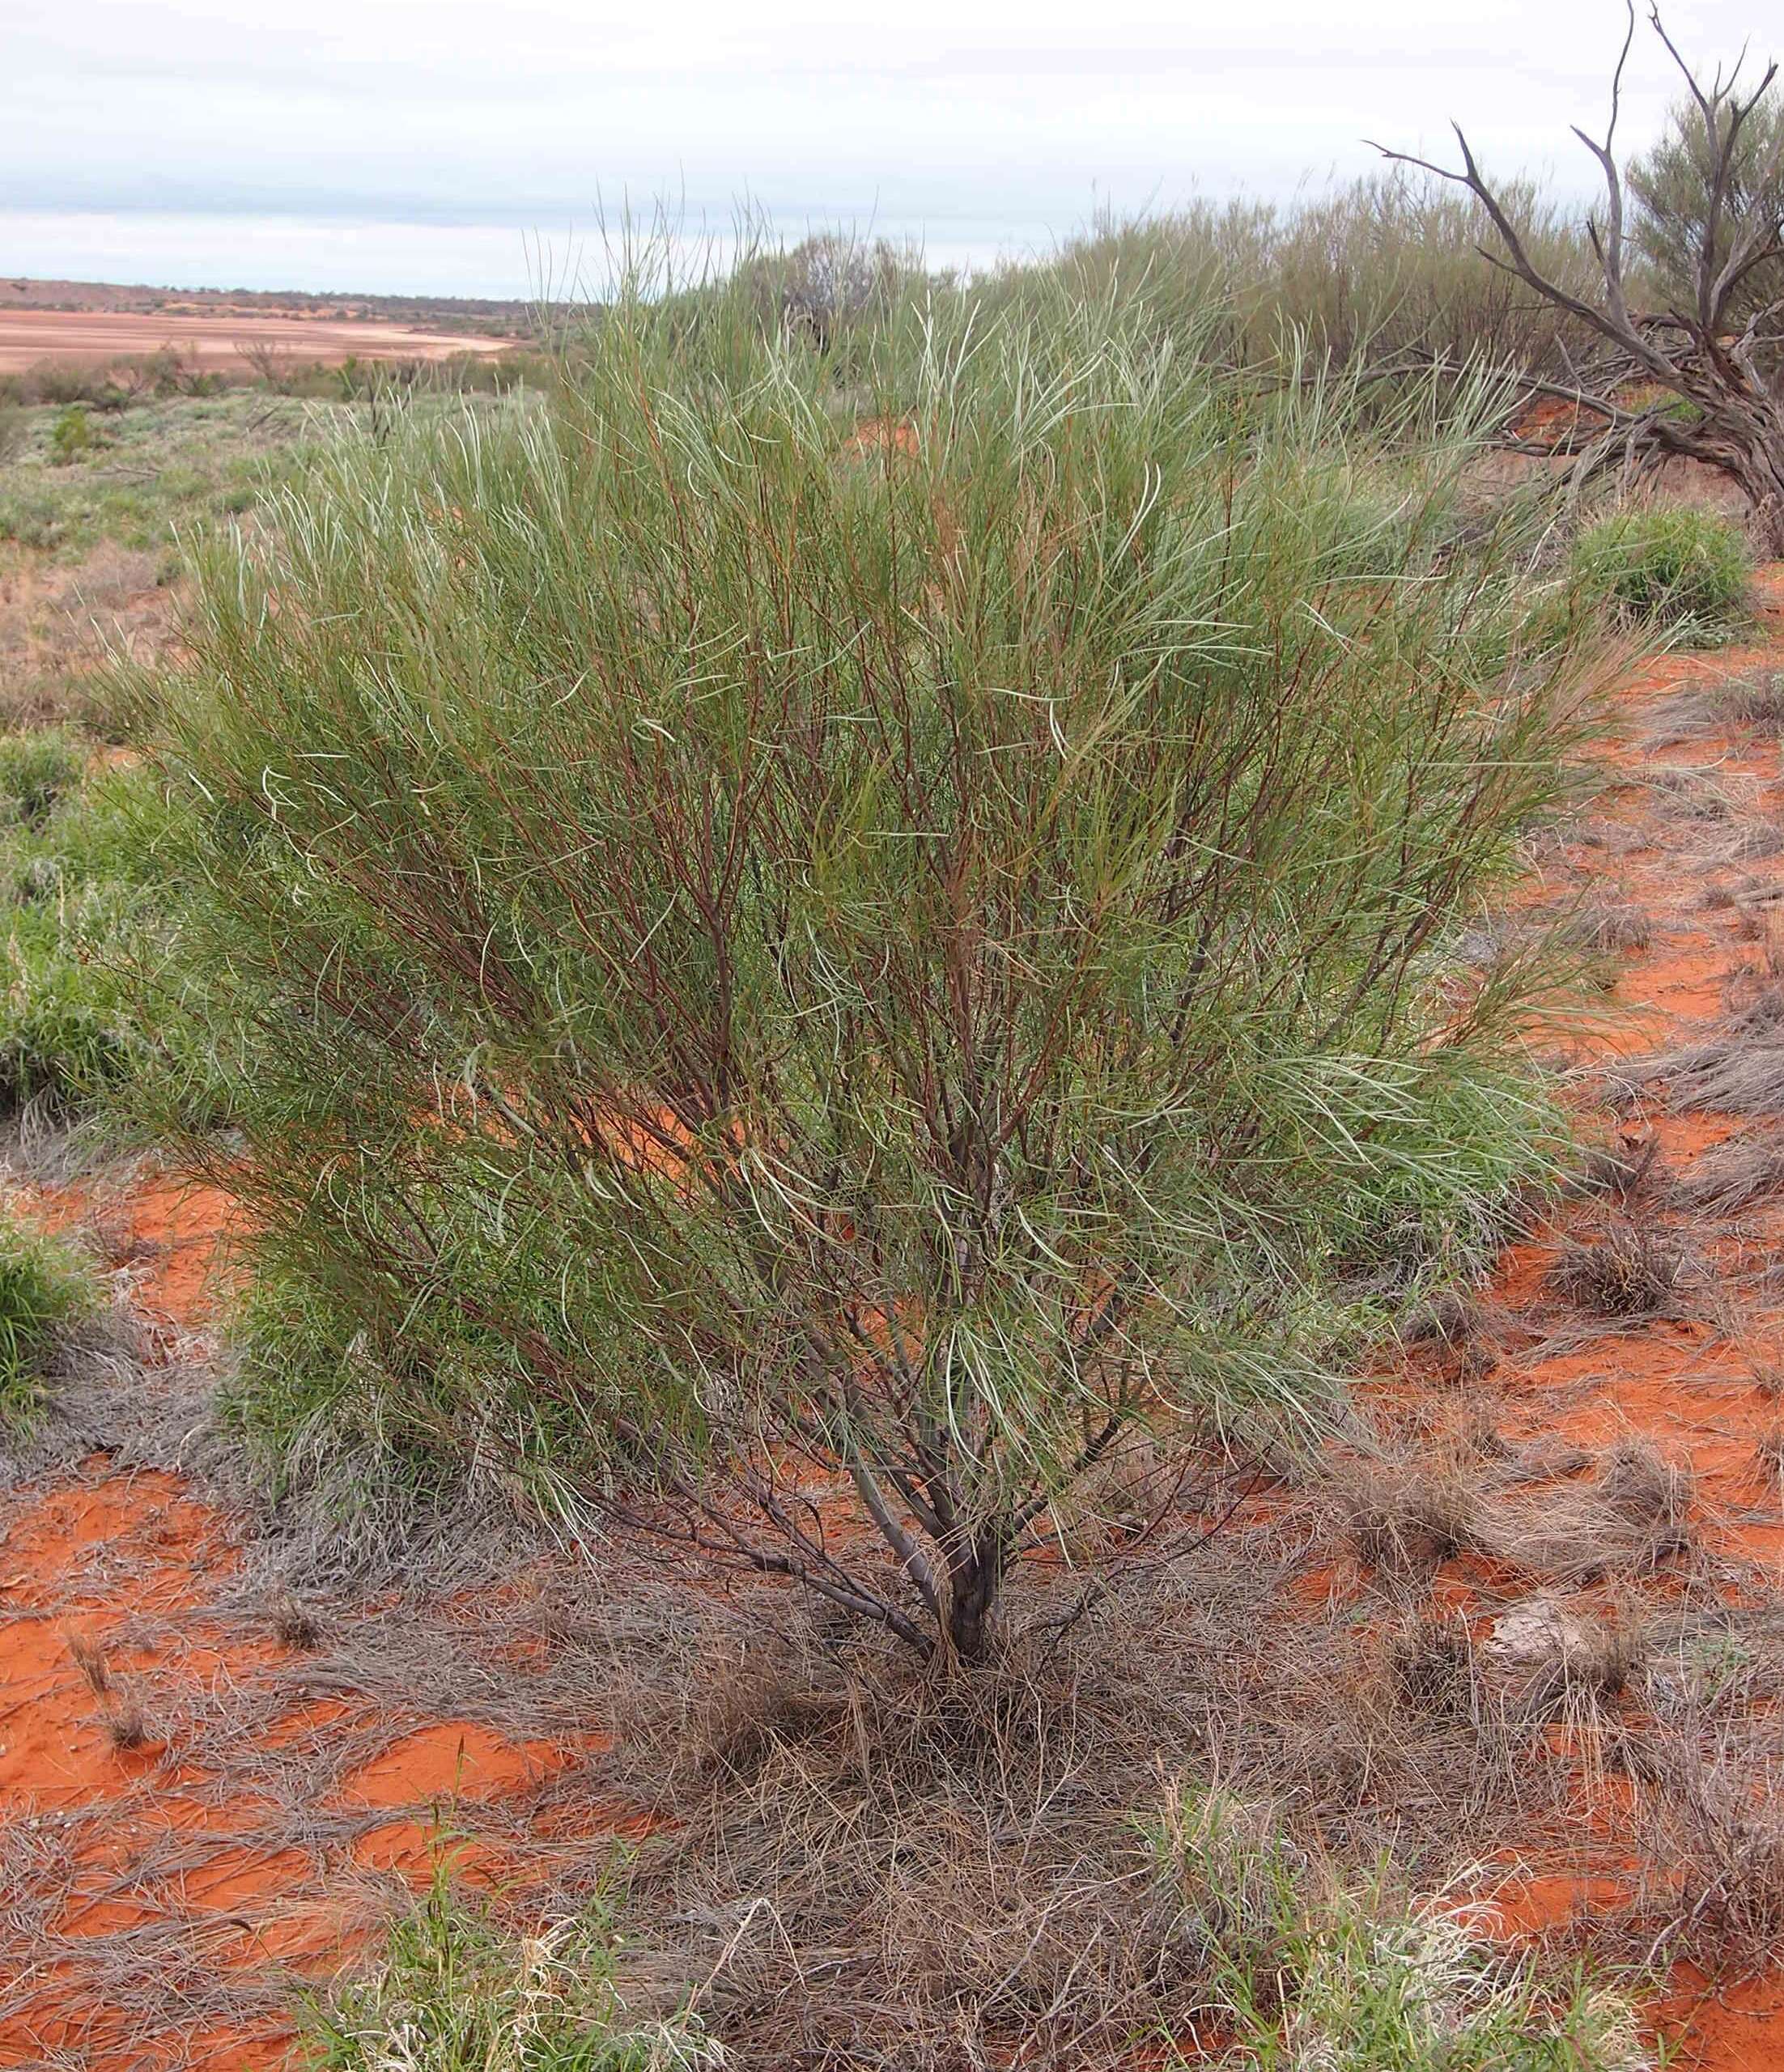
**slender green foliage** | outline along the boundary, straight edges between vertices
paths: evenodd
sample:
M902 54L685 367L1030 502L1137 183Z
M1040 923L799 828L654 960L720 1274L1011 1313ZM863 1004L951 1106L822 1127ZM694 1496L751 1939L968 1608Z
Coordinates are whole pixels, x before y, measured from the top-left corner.
M1599 522L1582 534L1575 545L1573 565L1586 591L1607 600L1627 623L1666 630L1686 642L1714 643L1733 636L1752 623L1752 555L1739 527L1712 514L1684 507L1628 509Z
M47 1365L54 1348L58 1330L91 1301L87 1280L75 1257L66 1246L9 1216L0 1219L0 1433L30 1424L43 1406Z
M1784 100L1761 100L1743 124L1723 174L1723 191L1714 199L1718 165L1698 106L1688 99L1675 104L1660 140L1629 167L1629 182L1637 204L1633 231L1635 244L1653 272L1650 295L1661 307L1692 308L1706 239L1715 271L1721 270L1741 229L1756 214L1784 220ZM1737 329L1784 296L1784 253L1772 251L1748 269L1727 312ZM1777 341L1767 339L1767 356L1776 367Z
M65 732L53 728L0 736L0 826L23 825L39 829L56 803L79 783L84 771L88 754L82 744Z
M180 1025L157 1013L152 988L159 945L172 925L177 895L165 875L167 798L152 775L141 767L86 774L87 752L66 737L48 732L0 741L0 903L5 911L5 969L0 990L0 1107L10 1112L32 1102L62 1119L88 1114L137 1075L151 1075L161 1097L207 1123L219 1116L199 1063L179 1045Z
M722 2055L690 2021L652 2021L631 2014L621 1993L616 1962L619 1947L609 1906L598 1899L583 1913L525 1935L506 1931L475 1898L454 1887L449 1857L443 1854L414 1913L396 1923L382 1964L308 2010L298 2048L299 2061L312 2072L694 2072L723 2064Z
M1248 202L1196 205L1170 215L1106 225L1068 246L1058 263L1066 278L1093 293L1112 279L1153 296L1168 320L1191 335L1211 329L1217 350L1241 365L1276 371L1286 340L1298 335L1319 359L1337 368L1414 372L1423 365L1514 367L1523 376L1561 379L1591 337L1582 326L1482 259L1480 247L1491 233L1484 210L1432 180L1393 169L1285 206ZM1583 230L1528 181L1508 188L1507 206L1548 269L1583 294L1595 276L1594 260ZM1381 397L1391 410L1396 384L1387 383Z
M267 1317L301 1323L303 1359L276 1328L248 1351L244 1408L308 1449L324 1429L480 1458L570 1508L598 1501L696 1557L786 1574L921 1646L982 1654L1005 1573L1127 1448L1163 1462L1221 1424L1315 1416L1340 1284L1389 1286L1461 1258L1553 1141L1548 1112L1507 1049L1514 975L1465 984L1445 949L1557 792L1587 656L1532 584L1519 506L1463 533L1456 482L1499 398L1417 388L1365 435L1354 392L1314 376L1263 387L1229 375L1140 296L1064 290L988 314L965 295L907 299L852 353L846 405L821 350L764 328L749 295L631 296L606 314L552 413L342 451L266 534L204 558L190 669L166 687L167 770L191 809L177 977L245 1145L187 1139L192 1162L248 1197Z
M1465 1909L1406 1900L1382 1878L1346 1885L1298 1849L1276 1828L1268 1811L1217 1790L1174 1794L1150 1835L1162 1875L1182 1896L1179 1934L1192 1944L1213 1983L1216 2017L1229 2042L1221 2065L1264 2068L1321 2066L1339 2072L1639 2072L1651 2062L1630 1999L1578 1973L1565 1991L1547 1991L1528 1959L1491 1942Z

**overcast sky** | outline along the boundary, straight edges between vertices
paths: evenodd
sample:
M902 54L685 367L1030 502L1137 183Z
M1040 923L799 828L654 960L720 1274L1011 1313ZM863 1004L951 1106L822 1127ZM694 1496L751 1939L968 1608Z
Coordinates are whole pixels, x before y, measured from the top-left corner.
M525 293L540 237L556 261L622 204L670 197L690 224L724 225L747 195L790 232L826 221L920 238L938 263L1044 247L1106 206L1125 211L1202 194L1285 194L1366 167L1366 136L1442 150L1445 119L1459 117L1492 164L1543 168L1582 193L1590 168L1567 125L1599 125L1625 13L1613 0L1177 0L1174 2L907 0L872 19L785 0L635 0L624 11L579 0L0 0L0 268L19 273L209 284ZM1760 56L1775 11L1756 0L1678 0L1666 17L1688 55L1731 57L1750 36ZM1644 26L1633 58L1623 134L1637 146L1654 134L1671 87L1663 51Z

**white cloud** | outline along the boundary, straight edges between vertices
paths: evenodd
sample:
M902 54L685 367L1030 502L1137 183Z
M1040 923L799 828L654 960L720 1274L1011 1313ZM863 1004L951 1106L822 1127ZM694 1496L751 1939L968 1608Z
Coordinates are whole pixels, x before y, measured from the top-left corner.
M6 0L0 37L0 265L40 272L48 221L146 211L134 249L190 281L204 231L172 233L174 215L218 217L210 278L231 274L241 217L282 218L290 264L327 221L455 227L461 257L426 240L429 265L503 266L466 229L554 231L591 218L597 197L682 196L695 218L722 223L746 190L788 222L872 219L952 256L1069 231L1101 203L1120 209L1239 189L1274 194L1371 163L1365 135L1442 150L1447 117L1459 116L1493 164L1551 165L1582 190L1591 168L1566 134L1570 122L1597 123L1625 16L1616 0L1480 0L1442 13L1425 0L1353 0L1348 14L1324 0L1108 0L1106 5L915 0L869 19L775 0L613 8L561 0L310 0L297 9L231 0ZM1668 11L1684 47L1710 57L1737 50L1753 18L1733 0L1699 0ZM1665 56L1644 25L1633 63L1625 133L1633 143L1654 132L1672 87Z

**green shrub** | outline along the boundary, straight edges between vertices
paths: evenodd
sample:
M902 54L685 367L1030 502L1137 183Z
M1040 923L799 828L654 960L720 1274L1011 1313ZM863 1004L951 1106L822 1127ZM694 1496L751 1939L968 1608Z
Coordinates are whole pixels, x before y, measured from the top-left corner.
M1289 341L1298 338L1310 355L1344 368L1442 361L1458 369L1482 363L1563 377L1569 362L1593 345L1591 332L1481 259L1491 228L1473 199L1435 180L1395 168L1285 205L1246 201L1197 204L1170 214L1102 226L1069 245L1053 265L1082 292L1101 293L1112 279L1132 290L1143 282L1167 307L1172 323L1192 334L1214 318L1221 350L1257 368L1278 365ZM1530 182L1509 187L1505 198L1540 265L1586 298L1597 272L1583 229ZM1022 293L1023 276L1013 274L1009 289Z
M1726 262L1731 248L1756 217L1773 224L1784 216L1784 101L1761 100L1743 123L1733 154L1729 187L1712 202L1713 162L1701 109L1689 99L1674 104L1661 138L1630 166L1628 180L1636 203L1632 242L1651 269L1653 307L1692 308L1695 301L1698 268L1706 227L1714 223L1714 257L1718 270ZM1758 261L1748 266L1727 307L1727 321L1736 330L1784 292L1784 254L1762 244ZM1761 357L1775 360L1775 342L1767 339L1761 346Z
M156 1102L216 1119L175 1027L164 1029L153 1003L159 942L174 924L175 894L165 873L168 804L155 775L143 768L113 770L79 781L84 758L76 745L51 733L0 742L0 796L12 809L0 814L0 897L5 917L4 967L0 969L0 1111L12 1112L33 1101L61 1118L85 1114L134 1080L154 1081Z
M1672 631L1684 638L1712 641L1728 637L1749 624L1752 557L1739 527L1710 514L1685 507L1625 510L1584 532L1574 546L1575 575L1587 593L1608 601L1626 622Z
M66 1246L9 1216L0 1216L0 1433L29 1424L40 1409L44 1398L46 1367L61 1328L91 1300L86 1277L76 1257Z
M482 1458L809 1586L923 1646L981 1653L1004 1572L1094 1467L1143 1436L1166 1457L1213 1424L1304 1420L1327 1395L1320 1361L1359 1259L1378 1286L1462 1259L1506 1187L1544 1168L1553 1120L1504 1042L1509 995L1447 996L1444 945L1558 789L1585 657L1524 635L1534 593L1519 512L1459 550L1455 488L1489 404L1441 431L1429 393L1366 439L1351 396L1315 384L1266 401L1154 325L1145 304L1088 305L1067 294L996 318L941 299L879 334L862 415L923 428L907 445L856 439L813 347L767 336L748 304L638 299L610 310L553 413L414 425L374 452L350 448L265 531L203 558L190 669L167 685L168 765L191 806L190 905L168 953L246 1146L185 1153L250 1199L256 1248L280 1286L303 1285L320 1402L376 1395L384 1429ZM823 1539L785 1484L838 1467L887 1555Z
M525 1936L505 1932L477 1901L455 1891L444 1862L415 1912L394 1928L385 1959L374 1975L341 1989L329 2005L310 2010L300 2035L297 2061L312 2072L696 2072L724 2061L691 2020L651 2021L631 2015L621 1993L616 1963L618 1945L609 1911L598 1901L584 1915Z
M49 359L36 363L23 372L27 392L37 403L66 409L96 401L105 384L104 377L96 368L63 360Z
M50 449L53 460L64 465L85 455L98 444L87 405L76 402L62 410L54 421L50 431Z
M1151 1836L1162 1875L1183 1901L1178 1934L1213 1983L1214 2026L1227 2040L1221 2067L1329 2067L1329 2072L1640 2072L1652 2063L1630 2000L1576 1973L1564 1992L1548 1993L1530 1962L1487 1938L1467 1912L1434 1903L1411 1904L1381 1879L1346 1885L1296 1849L1276 1826L1269 1811L1217 1790L1176 1795Z
M45 728L0 737L0 824L23 823L40 828L55 805L82 779L88 753L79 741L59 729Z

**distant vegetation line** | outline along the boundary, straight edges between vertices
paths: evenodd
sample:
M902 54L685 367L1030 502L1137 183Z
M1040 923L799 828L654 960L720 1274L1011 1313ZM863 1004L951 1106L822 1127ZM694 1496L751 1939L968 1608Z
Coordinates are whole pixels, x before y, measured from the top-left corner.
M396 321L438 328L463 329L476 335L530 335L535 326L535 307L529 299L382 294L342 289L315 292L236 287L189 289L143 285L0 276L0 308L115 313L181 312L312 315L340 321Z

